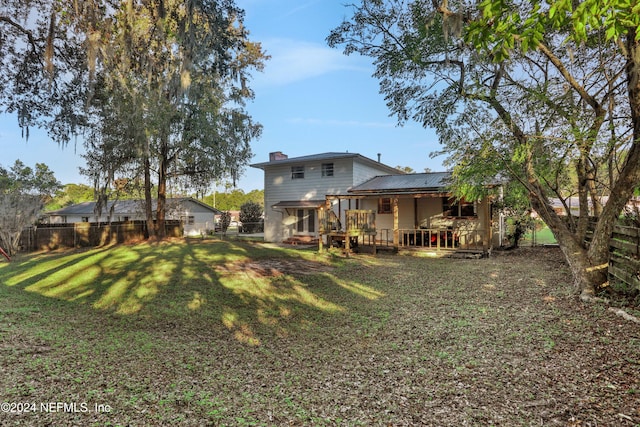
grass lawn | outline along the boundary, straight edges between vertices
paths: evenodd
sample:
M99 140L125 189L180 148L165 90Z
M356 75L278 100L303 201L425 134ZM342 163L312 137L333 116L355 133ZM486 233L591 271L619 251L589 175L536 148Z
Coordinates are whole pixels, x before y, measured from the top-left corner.
M640 426L640 329L599 305L584 306L574 297L569 273L557 248L520 249L481 260L425 258L399 255L357 255L349 259L249 241L206 240L155 245L145 244L23 256L0 266L0 392L3 404L0 425L108 426L179 425L246 426L250 425L441 426Z
M547 225L541 225L536 229L535 234L535 245L541 245L556 244L557 240ZM531 245L534 241L534 237L533 232L529 231L522 237L522 245Z

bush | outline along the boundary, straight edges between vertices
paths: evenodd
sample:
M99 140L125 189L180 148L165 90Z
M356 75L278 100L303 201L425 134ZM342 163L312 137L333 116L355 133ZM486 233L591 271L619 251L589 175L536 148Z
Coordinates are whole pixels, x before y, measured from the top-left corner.
M262 206L258 203L252 201L248 201L241 206L240 209L239 219L242 224L242 231L248 233L252 233L261 231L262 225L262 220L263 210Z
M220 215L220 226L222 233L226 233L231 221L231 215L227 210Z

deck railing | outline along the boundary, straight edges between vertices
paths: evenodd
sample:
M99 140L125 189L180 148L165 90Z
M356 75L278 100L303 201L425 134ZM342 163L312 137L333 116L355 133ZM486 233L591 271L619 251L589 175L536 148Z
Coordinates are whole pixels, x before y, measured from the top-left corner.
M333 211L322 209L319 213L318 217L320 234L323 234L335 231L345 231L351 235L358 235L375 233L375 212L368 210L345 210L345 216L346 224L341 224L340 220Z
M422 248L438 250L457 250L480 251L484 250L485 235L486 231L482 229L469 230L465 229L459 229L442 228L438 229L398 229L399 240L398 244L399 248L407 249L414 248ZM376 235L361 239L363 244L368 245L372 244L371 239L375 238L377 245L383 247L390 247L394 245L394 229L378 229Z
M399 247L406 248L412 247L437 249L475 250L473 251L483 250L484 246L486 231L482 229L466 229L444 228L439 228L435 229L399 229Z

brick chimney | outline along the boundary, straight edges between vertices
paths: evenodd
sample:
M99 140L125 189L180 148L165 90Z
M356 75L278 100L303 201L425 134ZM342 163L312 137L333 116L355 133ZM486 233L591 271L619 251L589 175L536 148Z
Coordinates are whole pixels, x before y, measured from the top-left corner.
M288 157L285 153L284 155L281 151L277 151L275 152L271 152L269 155L269 161L275 161L287 159Z

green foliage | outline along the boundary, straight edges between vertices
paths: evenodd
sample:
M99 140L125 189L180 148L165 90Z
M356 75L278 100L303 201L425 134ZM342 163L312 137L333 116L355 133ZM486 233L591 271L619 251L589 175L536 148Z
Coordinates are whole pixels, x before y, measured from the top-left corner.
M415 172L412 167L406 166L401 166L399 165L394 168L404 173L410 174Z
M469 24L465 39L478 49L490 51L495 62L502 62L512 57L518 49L525 53L536 49L544 42L550 40L549 36L551 28L563 35L565 42L584 43L601 31L608 41L615 41L630 35L640 41L640 4L626 0L590 0L578 2L567 0L544 2L539 1L515 4L502 0L484 0L478 5L482 15Z
M27 1L5 0L0 6L0 30L3 54L0 64L0 110L16 115L24 137L28 139L30 127L40 127L46 129L49 137L61 144L66 144L87 122L84 108L90 88L90 71L87 66L86 39L77 26L79 16L76 12L82 9L88 16L93 14L94 8L76 8L73 2L61 2L54 0L39 0Z
M598 212L606 216L589 247L565 251L573 264L600 264L606 261L610 219L618 215L640 177L640 157L637 116L630 113L640 108L640 93L632 83L639 80L638 45L634 42L640 20L636 5L624 0L572 2L563 0L557 2L486 0L471 3L449 2L443 3L364 0L353 6L353 16L331 32L327 40L331 46L343 45L346 54L357 52L373 59L381 90L391 111L401 124L411 119L436 130L443 148L439 154L448 154L447 164L455 171L452 189L457 196L471 199L491 191L482 186L499 178L520 186L531 204L553 230L562 246L584 241L588 216L588 197L595 207L603 194L609 195L608 204ZM563 198L578 194L582 208L576 228L562 222L548 203L551 198Z
M231 216L230 212L226 211L224 211L220 216L220 227L222 232L225 233L227 231L231 221Z
M54 197L52 199L46 206L46 210L54 210L75 204L94 200L94 189L88 185L82 184L72 184L65 184L61 189L57 190Z
M234 190L221 193L210 194L204 197L204 202L221 210L240 210L242 205L249 202L253 202L262 205L264 204L264 190L253 190L247 193L246 193L241 189L234 189Z
M23 194L36 195L41 197L43 202L51 198L61 185L47 165L42 163L36 163L35 170L27 166L21 160L16 160L12 167L8 170L4 169L0 164L0 194Z
M251 233L262 231L262 222L263 208L261 204L252 201L248 201L241 206L240 209L239 219L242 224L242 228L244 232Z
M383 93L391 110L401 122L411 119L436 129L444 147L441 153L449 154L448 164L460 176L458 192L469 193L473 187L498 174L525 183L530 182L526 174L542 183L551 195L566 192L567 174L574 172L579 156L594 166L589 173L604 172L611 158L624 150L624 134L630 130L629 123L620 118L628 114L625 101L626 92L614 83L619 81L625 62L613 51L601 52L608 47L595 39L585 46L566 39L566 31L555 30L545 19L546 5L526 2L513 3L499 0L479 2L482 17L464 11L435 9L426 2L412 8L399 1L382 2L364 1L362 7L354 7L353 19L336 28L327 39L331 45L343 44L346 53L357 52L374 58ZM605 99L613 99L610 122L603 128ZM551 44L549 56L532 50L543 40ZM460 32L451 31L451 21L463 22ZM573 75L565 74L570 63ZM589 178L584 176L574 182L584 182ZM597 186L606 187L606 182L597 182ZM460 7L455 2L446 7ZM602 173L599 179L609 179ZM594 108L581 108L586 104Z
M8 170L0 166L0 245L5 248L10 256L17 251L21 233L25 227L35 224L44 204L51 199L56 190L60 188L60 184L55 178L53 172L44 164L38 162L35 166L35 170L25 165L20 160L16 160L13 166Z

